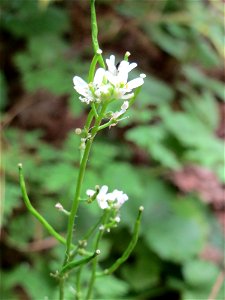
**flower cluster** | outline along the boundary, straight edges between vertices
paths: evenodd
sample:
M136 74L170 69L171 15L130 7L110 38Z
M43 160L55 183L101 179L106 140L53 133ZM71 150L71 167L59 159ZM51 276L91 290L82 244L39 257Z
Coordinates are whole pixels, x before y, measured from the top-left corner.
M104 185L105 186L102 186L96 196L96 199L101 209L113 208L117 210L128 200L128 196L124 193L122 191L116 190L110 193L106 193L108 192L108 186ZM87 196L91 197L95 195L97 191L89 189L86 192Z
M140 74L140 76L128 82L128 75L130 71L134 69L138 65L135 63L130 63L126 60L122 60L117 67L115 60L115 56L111 55L109 59L106 59L107 70L100 68L96 70L93 82L89 83L85 82L81 77L77 76L73 77L74 88L81 96L78 98L83 102L88 104L92 102L96 102L111 101L119 99L126 100L131 99L134 95L133 90L140 86L144 83L145 74Z

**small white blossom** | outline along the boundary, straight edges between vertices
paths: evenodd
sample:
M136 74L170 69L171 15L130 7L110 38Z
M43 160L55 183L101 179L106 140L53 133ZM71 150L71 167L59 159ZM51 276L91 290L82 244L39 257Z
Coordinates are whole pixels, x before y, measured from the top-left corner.
M111 54L110 58L106 59L106 63L108 70L102 69L104 68L99 68L96 70L93 82L89 83L85 82L81 77L77 76L73 77L74 88L81 96L78 98L83 102L88 104L92 102L99 102L103 101L120 99L124 100L128 100L134 96L133 90L140 86L144 83L145 74L141 74L140 77L134 79L128 82L128 76L129 72L133 70L138 65L135 63L130 63L126 60L122 60L117 68L115 61L115 56ZM128 58L129 54L128 52L124 55ZM101 50L99 48L99 54L101 54Z
M115 190L111 193L107 193L108 191L108 186L105 185L101 187L98 194L97 193L96 199L100 208L103 209L112 208L118 209L128 200L128 196L124 193L122 191L116 190ZM86 192L86 194L90 197L91 197L97 192L94 190L88 189Z
M125 113L129 106L129 102L128 101L124 101L124 102L121 107L121 110L117 112L112 113L112 115L111 119L116 119L120 116Z
M118 224L120 222L120 218L121 217L117 216L116 215L115 220Z
M109 81L114 87L115 88L114 93L115 98L125 99L129 99L133 97L134 95L132 92L132 90L142 85L144 82L143 78L141 77L134 79L128 82L128 75L130 71L134 69L138 65L135 63L131 63L131 64L127 61L124 60L120 62L118 68L116 67L115 62L115 56L111 55L109 59L106 59L106 63L108 67L108 71L106 71L106 76Z
M113 207L117 209L118 209L128 200L128 196L124 193L123 192L118 190L114 190L113 192L108 194L108 200L113 203Z
M59 210L60 211L64 210L63 209L63 207L61 203L57 203L56 205L55 203L55 208Z
M107 200L108 200L107 196L108 186L105 185L101 187L99 192L96 197L98 203L101 209L105 209L108 208L108 204ZM94 195L96 191L92 190L91 191L90 189L86 191L86 194L90 197Z

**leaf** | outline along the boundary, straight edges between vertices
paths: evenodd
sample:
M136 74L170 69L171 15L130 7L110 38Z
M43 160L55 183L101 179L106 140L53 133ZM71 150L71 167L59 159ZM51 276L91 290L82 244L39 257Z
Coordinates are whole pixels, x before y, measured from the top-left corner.
M215 282L217 277L219 273L218 267L214 264L212 262L208 261L199 260L195 259L195 260L188 261L184 264L183 268L183 272L185 280L189 286L196 287L200 287L201 285L204 289L204 287L209 286L214 282Z
M69 23L67 14L64 11L52 6L45 10L39 9L37 1L17 0L15 1L4 1L3 4L4 8L4 12L2 22L3 28L9 31L14 35L18 37L33 37L34 35L38 36L44 33L55 34L60 34L64 33L68 28Z
M45 299L49 297L50 300L53 292L56 287L53 283L53 280L50 279L50 277L45 277L39 272L38 272L27 264L25 263L20 264L20 265L9 272L8 273L4 273L4 286L8 289L12 289L19 285L20 286L24 288L26 293L32 298L30 299L36 299L38 294L38 299Z
M77 167L61 162L58 163L53 165L54 164L45 165L43 171L44 171L46 180L45 179L44 185L45 189L52 192L58 192L64 190L66 190L70 188L72 183L75 182L75 175L77 172Z
M15 184L8 181L9 182L6 182L4 199L2 203L3 207L2 206L3 212L3 224L7 224L6 223L9 217L12 213L14 208L20 207L22 203L20 197L21 199L21 193L20 189L19 184Z
M95 298L98 299L104 298L107 299L114 297L117 298L118 296L121 297L126 294L129 288L129 286L126 282L116 278L115 276L111 275L110 276L106 276L102 278L97 279L95 287L96 289L96 294Z
M195 95L190 94L188 98L183 103L183 105L187 112L189 114L197 119L199 119L204 125L208 127L208 129L212 132L216 130L218 126L219 122L219 109L217 101L210 92L206 91L200 95L194 94Z
M144 27L146 31L149 35L152 40L157 44L165 51L180 60L184 60L186 58L189 48L189 46L186 39L179 39L169 34L161 27L157 25L153 26L146 26L146 24L145 23Z
M222 100L225 101L225 100L224 87L225 89L224 83L221 82L215 79L210 78L205 75L197 69L197 68L190 65L186 65L184 66L183 67L183 73L189 81L198 87L201 87L212 92L218 97Z
M115 165L115 163L108 165L108 167L103 170L102 176L104 179L104 184L108 185L112 189L116 189L124 191L124 192L129 191L130 196L134 197L135 198L142 194L142 190L141 177L137 174L136 169L131 166L130 164L126 163L121 163L117 162ZM123 180L120 179L123 178Z
M174 91L165 83L163 81L156 78L151 75L147 75L147 76L144 80L145 82L138 97L140 100L136 102L139 107L145 107L152 104L156 105L160 105L160 104L172 101L174 96Z
M168 167L174 169L179 169L180 165L179 161L174 152L165 142L166 132L162 125L158 125L156 126L138 126L126 132L126 138L131 141L138 145L147 150L151 157L160 162L163 166Z
M13 218L8 226L9 234L9 238L10 244L12 243L15 247L22 248L27 245L28 241L33 237L34 237L34 229L35 223L36 221L34 217L27 213L23 215L19 215ZM29 230L23 230L28 228L27 227L28 223L29 225Z
M160 271L160 262L158 258L145 247L140 239L132 255L136 258L133 263L125 264L122 268L122 275L124 279L128 282L135 291L139 293L144 290L155 286L159 283Z
M193 200L189 199L183 199L181 203L177 200L169 203L166 197L164 198L158 198L151 201L148 210L150 211L148 227L147 233L145 237L148 244L161 258L172 261L177 263L181 263L188 260L196 255L200 252L206 241L208 230L208 226L203 213Z

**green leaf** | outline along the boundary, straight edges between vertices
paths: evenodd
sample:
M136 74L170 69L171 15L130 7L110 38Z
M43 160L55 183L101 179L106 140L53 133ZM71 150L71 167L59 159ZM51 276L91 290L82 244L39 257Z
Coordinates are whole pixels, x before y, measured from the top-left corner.
M197 69L196 67L190 65L186 65L184 66L183 67L183 73L189 81L198 87L201 87L212 92L218 97L222 100L225 101L225 95L224 91L225 87L224 83L221 82L215 79L210 78L208 77Z
M201 95L189 94L189 96L183 103L184 108L187 110L187 113L199 120L206 126L208 127L209 131L213 132L217 129L219 122L219 109L217 101L209 91L204 91Z
M147 22L144 26L144 27L146 31L149 35L152 40L157 44L165 51L178 59L182 60L186 58L189 48L189 46L186 39L179 39L169 34L159 26L155 25L156 26L147 26Z
M72 183L75 182L75 175L77 171L77 167L61 162L53 165L52 164L45 166L44 167L45 175L45 179L44 186L46 190L54 192L58 192L62 190L66 190L70 188Z
M112 297L118 298L116 297L121 297L126 294L129 288L129 285L125 282L119 279L112 275L109 276L101 277L98 279L97 279L95 287L96 289L96 294L95 298L98 299L103 299L101 298L110 299L108 298L113 299Z
M138 97L140 100L136 102L138 106L142 107L144 106L145 107L152 104L156 105L160 105L160 104L172 101L174 97L174 92L167 84L162 81L151 75L149 75L145 78L145 82L140 93Z
M144 290L155 286L159 283L160 273L160 262L158 258L152 253L147 249L144 246L140 240L139 240L137 245L132 256L136 255L135 256L136 258L134 262L129 264L125 264L122 268L122 275L126 281L131 285L132 289L136 291L136 292L140 292Z
M199 287L202 286L203 288L210 285L214 282L215 282L217 277L219 273L218 267L213 263L209 261L198 260L196 259L194 260L188 261L184 264L183 268L183 272L185 280L189 286L195 287Z
M2 206L3 212L3 224L6 224L7 221L9 216L12 214L14 208L20 207L22 204L22 202L20 198L21 194L19 184L15 184L8 181L5 186L5 195L2 203L3 207Z
M180 263L188 260L198 254L205 244L208 232L208 226L204 215L199 207L195 202L195 200L187 199L182 199L182 203L177 199L170 203L165 196L165 198L157 198L150 202L148 210L152 213L149 216L148 229L145 237L148 244L161 258Z
M53 280L49 277L45 277L39 272L38 272L30 266L28 264L22 263L16 268L7 273L4 273L4 286L8 289L12 289L19 285L19 286L23 287L25 291L31 298L32 299L37 299L37 295L38 295L38 299L45 299L49 297L50 300L53 292L56 287L53 283Z
M174 169L179 169L180 165L179 161L174 152L168 144L167 146L165 142L166 132L162 125L158 125L156 126L138 126L126 132L126 138L131 141L138 145L147 150L151 157L160 162L163 166L168 167Z
M25 247L30 240L34 237L34 230L36 219L35 221L34 217L28 214L23 214L25 215L19 215L13 218L8 226L9 234L9 241L17 248L21 248ZM28 223L29 225L29 230L24 230L27 229Z
M38 1L17 0L15 1L3 1L4 12L2 20L2 24L3 28L9 31L14 35L20 37L33 37L34 35L38 36L45 33L54 34L60 34L64 33L68 28L69 23L68 21L68 17L65 11L64 11L52 6L47 8L46 10L41 10L38 6Z

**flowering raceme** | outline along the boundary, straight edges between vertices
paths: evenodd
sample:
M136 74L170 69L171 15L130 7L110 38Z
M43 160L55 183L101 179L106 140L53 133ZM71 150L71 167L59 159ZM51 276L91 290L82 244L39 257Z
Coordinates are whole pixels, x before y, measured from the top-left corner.
M117 67L115 63L115 56L111 55L109 59L106 59L106 62L108 69L99 68L96 70L93 82L88 83L84 81L81 77L77 76L73 77L74 88L81 96L78 98L83 102L88 104L92 102L101 102L106 101L110 102L118 99L127 100L134 96L133 90L140 86L144 83L145 74L140 74L140 76L128 82L128 76L129 72L133 70L138 65L135 63L130 63L126 60L122 60Z
M102 209L113 208L118 209L128 200L128 196L124 193L122 191L116 190L115 190L111 193L107 193L108 191L108 186L104 185L105 186L102 186L97 194L96 199L100 208ZM86 192L87 196L91 197L95 195L97 191L89 189Z

